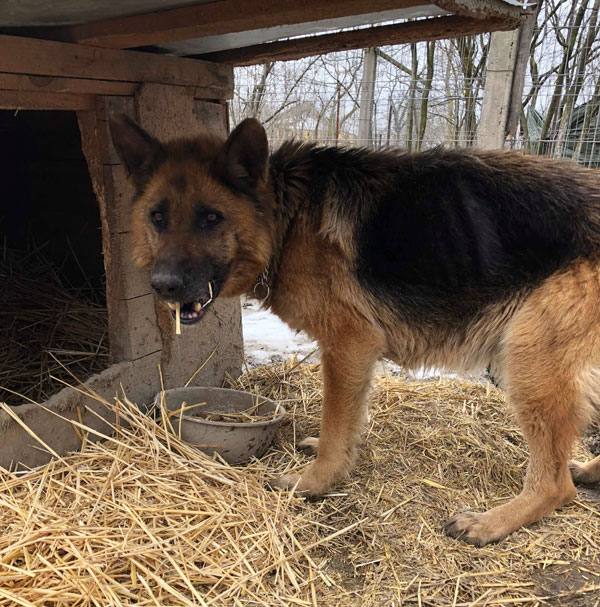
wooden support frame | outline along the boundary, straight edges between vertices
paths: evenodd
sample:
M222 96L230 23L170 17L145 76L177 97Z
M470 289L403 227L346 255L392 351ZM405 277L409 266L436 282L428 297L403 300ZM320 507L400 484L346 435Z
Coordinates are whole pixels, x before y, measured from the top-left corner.
M160 137L188 136L203 129L226 132L226 99L231 95L233 83L232 67L199 61L106 49L93 49L66 43L0 36L0 109L76 110L79 122L83 149L100 208L106 273L112 365L103 372L90 378L81 390L66 388L45 403L44 407L68 419L81 419L93 429L106 433L111 430L101 419L111 415L88 391L110 400L124 388L128 397L139 404L149 403L162 386L171 387L183 385L202 364L207 363L194 378L193 384L219 385L227 375L240 374L243 358L240 301L216 302L203 322L180 337L175 337L173 323L155 303L146 273L136 268L131 261L129 234L131 191L125 172L110 140L108 122L111 112L126 112ZM82 439L72 425L35 405L20 405L13 409L21 422L30 428L59 454L78 448ZM45 463L50 457L13 418L0 411L0 466L10 467L18 463L29 466ZM111 60L120 63L111 71Z
M480 126L478 133L477 144L481 149L503 149L506 133L506 127L509 110L512 85L519 38L519 30L515 31L494 33L491 38L481 117Z

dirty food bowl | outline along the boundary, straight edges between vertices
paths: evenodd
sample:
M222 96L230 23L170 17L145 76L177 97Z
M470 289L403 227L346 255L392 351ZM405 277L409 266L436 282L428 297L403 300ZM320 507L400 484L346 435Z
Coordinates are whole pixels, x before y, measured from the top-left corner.
M164 401L167 410L171 412L181 408L184 402L186 407L202 403L206 405L185 411L181 419L181 439L196 446L205 453L212 455L214 451L230 464L239 464L263 455L271 444L279 426L285 415L284 407L267 398L246 392L228 389L205 387L172 388L164 392ZM173 428L178 434L180 425L180 414L175 414L169 418ZM258 406L251 411L248 421L243 421L248 415L238 415L257 405L258 397ZM158 393L155 400L158 410L160 407L162 393ZM252 421L252 417L257 417L256 421Z

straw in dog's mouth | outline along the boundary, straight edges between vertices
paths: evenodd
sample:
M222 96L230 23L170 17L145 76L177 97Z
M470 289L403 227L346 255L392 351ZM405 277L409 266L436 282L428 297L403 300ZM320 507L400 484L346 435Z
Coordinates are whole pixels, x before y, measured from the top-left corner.
M193 301L185 303L173 302L167 302L167 304L171 310L172 317L176 320L177 324L180 322L184 324L194 324L203 318L206 309L213 301L213 290L212 283L208 283L209 294L208 298Z
M208 301L204 304L199 301L195 301L182 304L180 304L180 321L184 324L192 324L200 320L204 316L205 308L208 304ZM168 305L171 311L172 316L176 321L177 307L177 303L168 302Z

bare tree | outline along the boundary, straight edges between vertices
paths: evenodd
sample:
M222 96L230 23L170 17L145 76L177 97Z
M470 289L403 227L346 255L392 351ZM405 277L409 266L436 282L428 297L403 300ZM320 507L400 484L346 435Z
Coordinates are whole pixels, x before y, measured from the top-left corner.
M426 74L423 83L421 98L420 116L419 123L418 134L415 146L415 150L420 150L424 139L428 116L428 107L429 97L431 90L434 72L435 41L426 42L427 47L426 66Z
M453 145L472 145L476 140L486 70L490 36L484 35L378 48L377 82L373 94L373 138L382 143L399 145L415 150L442 143ZM597 117L600 110L600 0L543 0L532 35L521 107L516 106L520 118L513 145L544 153L549 152L589 160L589 140L600 127ZM356 50L295 61L236 68L236 90L231 106L232 124L247 116L255 116L264 122L270 138L275 142L291 136L343 144L355 144L357 140L361 75L363 71L363 52Z

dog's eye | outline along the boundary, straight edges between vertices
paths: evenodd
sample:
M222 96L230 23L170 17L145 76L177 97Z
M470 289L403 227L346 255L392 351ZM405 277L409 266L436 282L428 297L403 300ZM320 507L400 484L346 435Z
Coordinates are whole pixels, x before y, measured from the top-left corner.
M219 224L224 219L220 212L204 205L203 203L199 202L196 206L196 226L200 229L204 230L212 228Z
M210 211L203 215L201 222L202 227L214 227L222 220L222 216L218 212Z
M157 228L164 228L166 224L166 220L165 213L160 210L156 209L150 212L150 219L153 225Z

